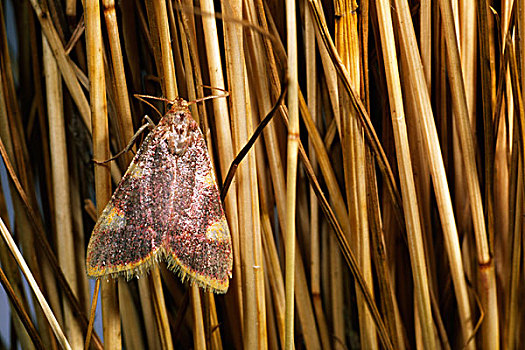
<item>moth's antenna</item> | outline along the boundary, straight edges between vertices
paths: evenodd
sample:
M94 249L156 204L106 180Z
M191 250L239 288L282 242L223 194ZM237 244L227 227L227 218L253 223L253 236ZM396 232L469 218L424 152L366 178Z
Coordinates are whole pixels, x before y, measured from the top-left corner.
M207 85L201 84L200 86L204 88L207 88L213 90L217 90L222 92L226 94L227 97L229 95L229 91L225 89L217 87L215 87ZM219 97L221 97L220 95Z
M140 100L147 103L143 98L147 98L157 100L163 101L169 103L173 101L164 97L160 97L149 95L138 94L134 94L134 98L135 97Z
M210 99L219 98L228 97L230 93L226 90L221 88L213 87L205 85L202 85L202 87L209 88L209 89L218 90L223 92L223 94L217 95L213 95L200 98L193 101L188 102L188 105L199 103Z
M146 98L163 101L168 103L172 103L174 102L165 98L148 95L134 94L134 97L145 103L154 109L159 115L161 117L163 116L157 108L152 104L148 101L147 102Z

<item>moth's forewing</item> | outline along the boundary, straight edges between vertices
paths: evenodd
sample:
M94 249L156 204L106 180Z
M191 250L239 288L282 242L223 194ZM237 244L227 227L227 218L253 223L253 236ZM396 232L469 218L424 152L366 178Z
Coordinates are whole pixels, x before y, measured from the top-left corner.
M129 278L135 276L148 268L157 258L162 246L163 239L170 223L168 215L159 215L159 213L169 212L173 210L174 194L169 184L174 182L175 165L165 143L162 139L164 132L160 123L145 139L95 226L87 249L87 272L90 277L100 277L108 274L113 276L124 275Z
M190 141L185 151L176 161L176 190L174 208L174 223L166 236L166 249L169 265L181 273L183 279L187 278L203 287L218 292L226 292L232 268L232 254L230 233L221 203L216 182L205 141L200 130L188 113L185 117L190 119Z

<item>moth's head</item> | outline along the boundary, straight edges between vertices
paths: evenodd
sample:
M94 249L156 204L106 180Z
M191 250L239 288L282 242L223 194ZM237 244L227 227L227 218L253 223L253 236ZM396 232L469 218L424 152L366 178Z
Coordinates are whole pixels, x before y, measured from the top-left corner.
M182 98L178 97L172 100L167 100L168 104L168 113L173 113L180 110L187 110L189 105L187 101Z

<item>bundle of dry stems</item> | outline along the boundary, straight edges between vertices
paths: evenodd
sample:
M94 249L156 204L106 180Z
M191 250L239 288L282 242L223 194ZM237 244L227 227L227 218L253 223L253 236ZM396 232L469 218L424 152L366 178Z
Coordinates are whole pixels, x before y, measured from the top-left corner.
M525 115L522 93L525 82L525 5L520 1L394 1L244 0L202 1L25 0L0 3L0 149L8 181L3 181L1 200L0 280L10 300L10 308L1 312L13 328L6 349L18 342L23 349L82 348L110 349L239 348L374 349L435 348L474 349L522 348L525 310L519 301L523 295L522 236L524 183ZM85 270L85 253L91 230L133 156L130 151L107 166L96 166L91 159L107 159L125 147L147 114L158 120L152 109L132 97L138 93L192 101L212 93L204 85L229 91L229 97L192 105L191 112L204 134L220 186L233 160L288 85L288 97L239 166L224 203L233 243L234 266L228 294L218 296L183 283L161 263L142 278L131 280L100 280L103 333L94 332L87 343L92 298ZM32 291L25 295L26 280Z

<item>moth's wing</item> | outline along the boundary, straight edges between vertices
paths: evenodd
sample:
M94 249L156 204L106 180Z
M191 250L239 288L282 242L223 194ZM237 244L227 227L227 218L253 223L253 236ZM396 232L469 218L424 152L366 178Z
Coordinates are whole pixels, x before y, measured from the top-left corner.
M194 125L192 133L192 140L183 155L177 159L176 194L174 205L174 221L166 236L165 249L169 265L174 270L179 272L183 280L187 279L208 290L218 293L225 293L228 288L232 267L232 250L230 233L220 200L218 189L205 142L198 126Z
M163 241L167 228L170 224L170 213L173 209L174 198L173 187L175 183L175 167L174 156L168 151L168 147L164 137L165 131L157 127L147 136L133 160L95 226L87 249L87 272L90 277L97 277L108 275L116 276L123 275L130 278L149 268L159 257Z

